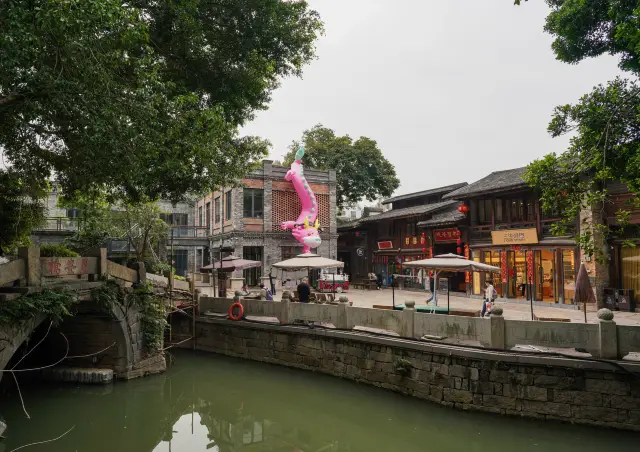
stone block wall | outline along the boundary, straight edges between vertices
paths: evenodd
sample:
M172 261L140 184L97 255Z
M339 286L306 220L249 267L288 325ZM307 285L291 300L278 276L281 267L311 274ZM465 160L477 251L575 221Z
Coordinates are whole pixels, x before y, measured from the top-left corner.
M506 415L640 431L640 377L605 363L572 359L504 354L357 334L337 331L232 322L224 320L207 319L198 321L196 347L200 350L330 374L398 392L456 409L487 412ZM403 365L409 371L405 374L402 370ZM186 321L182 328L189 327Z

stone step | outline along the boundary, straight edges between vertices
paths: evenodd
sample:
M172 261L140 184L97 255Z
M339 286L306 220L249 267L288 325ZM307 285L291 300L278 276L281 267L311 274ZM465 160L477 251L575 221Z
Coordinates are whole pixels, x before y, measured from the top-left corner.
M43 369L42 378L48 381L69 382L100 385L113 383L114 377L114 373L112 369L68 367L52 367L54 368Z

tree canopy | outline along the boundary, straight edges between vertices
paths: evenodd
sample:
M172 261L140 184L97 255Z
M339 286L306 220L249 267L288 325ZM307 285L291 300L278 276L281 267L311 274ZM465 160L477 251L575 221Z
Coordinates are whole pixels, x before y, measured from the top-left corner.
M314 57L314 40L323 29L317 13L301 0L194 0L179 2L168 0L35 0L28 2L9 0L0 3L0 145L7 165L22 177L43 182L54 174L67 194L95 186L107 187L113 195L131 201L162 197L175 200L187 193L201 192L213 186L228 184L245 174L255 161L266 155L267 143L254 137L240 138L236 129L258 109L264 109L282 77L300 75L302 67Z
M305 154L302 160L307 167L325 170L332 169L336 171L337 189L337 205L339 209L349 205L355 204L364 198L370 201L374 201L380 197L389 197L400 185L394 167L385 157L375 141L367 137L361 137L354 141L349 135L337 136L334 131L321 125L316 125L311 129L304 132L301 142L293 141L283 163L288 166L294 161L295 155L301 144L305 146Z
M529 165L524 178L540 192L544 210L558 212L563 218L554 227L561 234L583 208L601 209L608 200L607 184L613 180L622 181L633 193L640 193L640 87L637 81L618 78L603 85L598 85L575 104L557 106L547 130L554 137L572 133L569 149L561 155L551 154ZM556 37L552 47L558 59L568 63L576 63L584 59L607 53L620 56L620 68L636 76L640 75L640 4L634 0L600 0L596 1L546 0L551 9L544 29ZM585 252L603 257L604 251L594 245L594 235L600 235L600 239L613 235L621 236L630 210L623 209L617 212L618 221L614 229L595 223L578 237Z

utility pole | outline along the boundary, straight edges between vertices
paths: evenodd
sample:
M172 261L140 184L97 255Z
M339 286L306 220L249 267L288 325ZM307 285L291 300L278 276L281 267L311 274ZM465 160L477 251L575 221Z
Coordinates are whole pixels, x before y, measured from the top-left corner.
M224 220L225 222L224 214L225 206L224 208L225 202L225 189L223 186L220 197L221 202L220 205L221 228L220 237L220 243L219 254L220 266L218 276L222 273L222 250L224 242ZM222 284L219 278L219 296L222 297L223 293L226 297L226 287L224 291L222 288Z

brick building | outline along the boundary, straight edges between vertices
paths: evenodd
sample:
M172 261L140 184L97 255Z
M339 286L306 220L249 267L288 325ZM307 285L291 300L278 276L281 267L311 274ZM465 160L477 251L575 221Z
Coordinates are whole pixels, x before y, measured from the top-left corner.
M261 277L268 274L272 264L293 257L302 252L302 246L292 238L291 232L282 230L280 226L281 222L296 219L300 213L301 204L291 182L284 180L288 168L272 164L270 160L264 160L261 167L251 173L241 181L241 186L221 190L210 193L198 201L195 209L196 225L205 227L209 230L211 247L197 247L196 268L209 264L211 252L214 260L231 254L248 259L263 261L263 267L237 272L234 277L243 277L250 286L258 285ZM319 255L335 259L337 255L336 202L336 180L334 171L321 171L305 168L305 176L316 196L318 203L318 219L324 231L320 235L323 243L314 251Z

